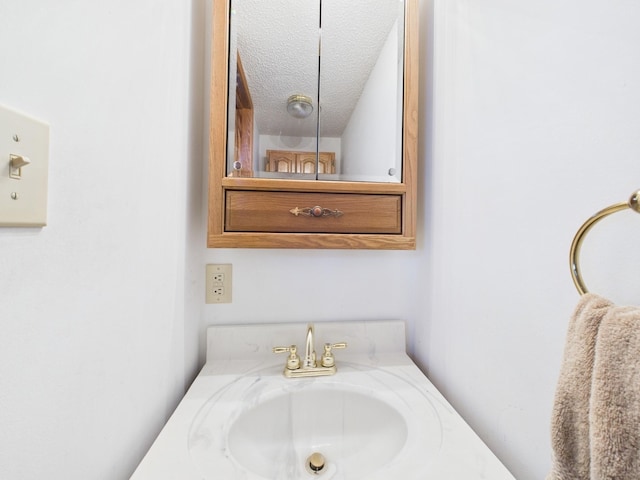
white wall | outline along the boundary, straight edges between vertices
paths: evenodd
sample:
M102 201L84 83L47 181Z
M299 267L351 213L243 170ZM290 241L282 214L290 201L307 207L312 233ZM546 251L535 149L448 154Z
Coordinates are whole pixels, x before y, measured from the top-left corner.
M422 285L428 294L421 307L414 344L416 356L436 384L520 480L543 479L549 467L549 419L568 318L578 298L569 277L568 250L576 230L589 216L609 204L624 201L640 184L639 150L640 97L639 4L623 1L585 1L437 0L423 4L424 18L434 35L427 33L422 44L434 47L434 61L426 61L421 73L427 73L424 104L434 108L423 110L426 166L422 169L424 234L420 248L423 265ZM628 282L635 287L635 303L639 303L637 274L616 275L623 264L619 262L591 272L589 278L607 278L611 296ZM637 250L626 258L637 270L640 260Z
M42 229L0 228L0 477L4 479L127 479L184 391L185 373L185 335L195 318L183 319L196 305L184 288L192 260L186 257L190 169L190 79L191 8L188 2L143 0L76 1L7 0L0 7L0 102L51 124L48 225ZM198 120L196 138L201 153L202 121Z
M0 102L50 122L52 134L48 226L43 229L0 229L0 477L12 479L127 479L203 360L204 328L213 323L398 318L408 321L412 354L447 397L520 480L542 479L549 465L548 422L567 320L577 298L569 277L566 254L575 231L588 216L608 204L624 200L638 185L640 61L638 52L640 7L628 2L474 0L423 0L421 8L423 57L421 110L419 244L417 251L403 252L205 249L204 136L203 114L209 1L82 1L10 0L0 6ZM203 306L204 263L229 262L234 266L233 304ZM594 266L593 277L605 268Z
M358 100L347 125L342 134L343 154L345 162L341 173L348 175L366 175L384 179L388 174L390 168L396 169L400 181L401 163L398 159L402 151L401 124L398 120L402 105L402 95L398 95L398 84L404 80L399 67L399 57L400 51L398 35L398 22L396 21L390 31Z

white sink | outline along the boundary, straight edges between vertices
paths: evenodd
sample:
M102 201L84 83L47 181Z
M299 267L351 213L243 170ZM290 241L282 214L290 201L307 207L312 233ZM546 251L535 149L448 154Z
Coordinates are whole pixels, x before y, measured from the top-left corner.
M283 480L319 478L327 479L394 478L394 465L427 465L440 448L442 432L438 417L429 400L409 384L387 371L374 369L359 369L357 365L343 365L340 374L333 377L290 379L283 378L279 370L244 376L211 397L193 421L188 437L190 456L204 477L212 479L229 478ZM316 452L325 458L324 467L316 474L308 470L308 458Z
M407 425L403 416L386 402L340 385L330 384L314 384L307 388L279 393L246 410L232 423L228 433L228 446L230 454L242 465L256 474L269 478L290 478L294 475L302 475L306 460L312 453L321 453L325 459L325 466L321 471L334 471L341 470L351 477L355 474L364 476L378 469L395 457L407 442Z

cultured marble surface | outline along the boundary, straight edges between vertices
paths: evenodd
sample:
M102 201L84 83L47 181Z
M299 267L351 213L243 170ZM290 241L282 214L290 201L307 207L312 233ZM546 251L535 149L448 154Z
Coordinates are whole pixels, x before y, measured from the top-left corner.
M304 350L306 324L289 324L218 326L208 328L206 364L132 477L133 480L205 479L228 480L299 480L310 479L341 480L402 478L412 480L435 478L442 480L513 480L513 477L406 355L404 324L400 321L319 323L315 325L315 348L318 353L324 343L348 342L348 349L334 351L338 371L334 376L287 379L282 374L287 354L274 355L271 347L296 344L301 354ZM390 411L399 412L398 421L402 426L397 429L384 431L378 439L372 429L356 425L349 441L341 437L352 427L341 427L349 409L339 402L331 406L332 414L327 416L325 411L295 419L293 412L276 416L250 440L233 441L237 436L237 420L255 407L280 395L298 395L302 392L310 398L336 394L370 399L371 405L388 405ZM296 424L308 417L324 418L323 423L336 422L336 436L332 441L317 449L327 451L327 466L319 476L307 473L301 465L308 454L292 445L279 449L272 445ZM270 465L266 452L274 450L274 462ZM339 444L342 450L331 450L331 444ZM353 438L359 438L357 448L352 448ZM312 404L316 412L323 404ZM368 435L357 435L364 428Z

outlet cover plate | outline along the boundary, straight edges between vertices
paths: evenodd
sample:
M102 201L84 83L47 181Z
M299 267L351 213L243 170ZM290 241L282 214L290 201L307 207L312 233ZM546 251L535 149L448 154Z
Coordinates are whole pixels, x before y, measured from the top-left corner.
M206 304L228 303L232 302L232 264L208 264L206 267Z

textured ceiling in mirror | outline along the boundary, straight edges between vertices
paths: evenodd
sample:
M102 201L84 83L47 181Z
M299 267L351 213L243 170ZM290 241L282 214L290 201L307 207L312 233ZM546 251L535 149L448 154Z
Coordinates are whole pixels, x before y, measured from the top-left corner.
M295 120L286 113L286 99L293 94L303 94L312 97L317 110L318 86L319 0L232 0L232 20L237 30L237 46L244 68L253 103L257 126L260 134L302 136L316 136L315 115L303 121ZM327 136L339 136L347 124L381 48L396 20L402 17L402 2L398 0L322 0L322 43L325 52L340 52L340 55L323 55L321 93L322 133Z

